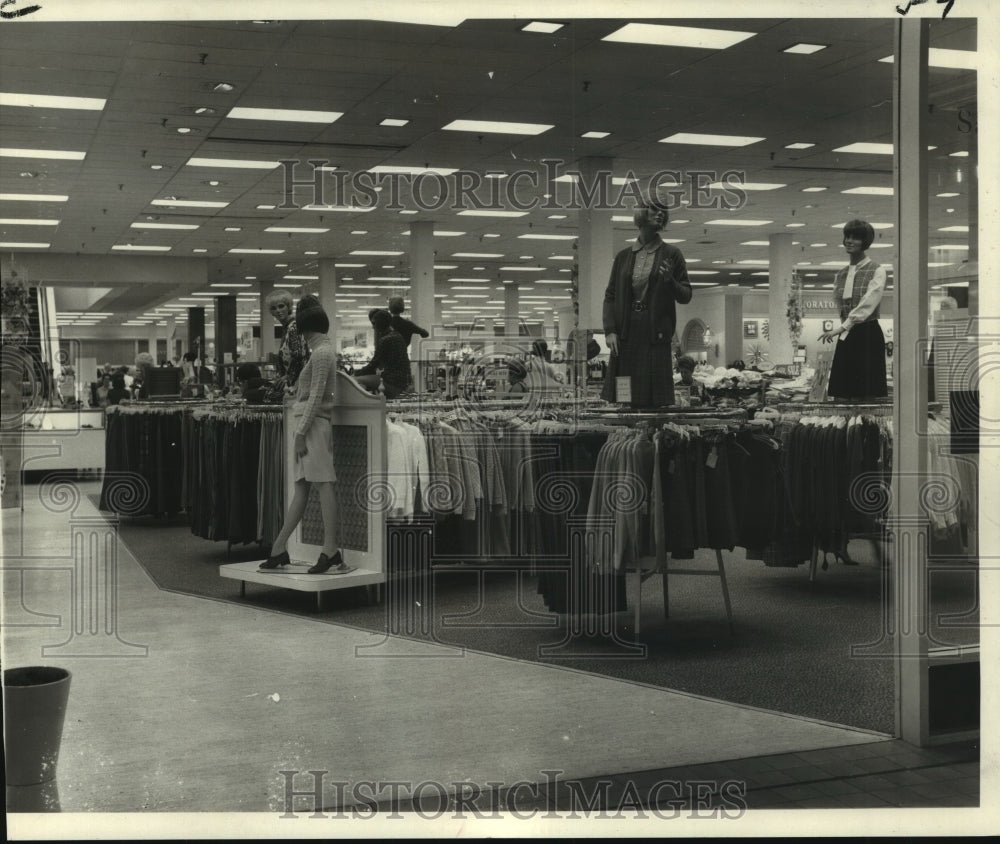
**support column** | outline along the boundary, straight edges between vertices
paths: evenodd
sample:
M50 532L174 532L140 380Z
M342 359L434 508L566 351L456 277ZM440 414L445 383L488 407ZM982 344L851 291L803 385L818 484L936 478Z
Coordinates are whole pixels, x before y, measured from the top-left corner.
M793 272L792 233L772 233L769 237L769 337L771 361L776 364L791 364L794 358L795 348L789 331L787 313L788 299L793 287Z
M193 352L197 355L199 360L204 360L205 350L205 307L188 307L188 330L187 351Z
M927 614L927 550L921 534L923 511L921 496L927 469L927 379L924 365L928 336L927 225L927 165L925 136L927 92L928 27L925 19L908 19L895 21L896 47L893 69L894 195L898 237L896 278L904 282L895 285L896 316L894 320L895 352L894 390L893 521L897 526L892 552L893 603L896 635L897 735L914 745L925 745L929 741L927 639L923 621Z
M609 197L598 194L590 206L580 209L578 216L578 254L579 328L603 331L603 300L616 248ZM580 161L581 178L588 191L594 186L604 184L601 175L606 174L606 183L610 191L613 158L608 157L591 157Z
M724 325L725 341L724 359L726 363L745 358L743 350L743 295L738 293L725 293Z
M265 361L269 360L271 354L276 354L280 343L275 336L275 321L268 309L266 298L276 289L273 280L269 281L259 281L258 287L260 319L259 323L260 335L260 360Z
M220 296L215 298L215 349L216 383L221 387L227 386L227 382L222 367L228 362L233 363L236 359L237 337L237 323L236 319L237 305L237 300L235 296Z
M174 340L176 333L176 317L172 315L167 318L165 330L166 344L166 361L169 365L175 353L174 346ZM157 364L160 362L157 359Z
M505 297L504 326L505 337L514 338L519 337L520 327L519 304L519 293L517 284L514 282L505 285L504 293Z
M410 285L409 304L410 316L413 322L430 332L433 338L436 326L440 323L436 311L434 258L434 222L421 220L413 223L410 228ZM415 334L412 339L409 351L414 385L420 386L420 369L421 361L427 360L430 355L422 350L424 339Z
M157 341L159 334L159 326L154 322L149 326L147 350L153 358L154 365L158 364L157 357Z
M336 321L334 317L337 311L336 295L337 291L337 284L335 258L321 258L318 263L319 271L319 299L330 320L329 337L335 351L340 350Z

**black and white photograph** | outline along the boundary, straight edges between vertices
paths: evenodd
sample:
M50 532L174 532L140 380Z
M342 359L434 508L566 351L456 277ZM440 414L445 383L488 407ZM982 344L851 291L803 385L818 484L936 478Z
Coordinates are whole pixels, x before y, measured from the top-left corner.
M1000 24L989 0L684 5L383 3L171 4L6 0L0 13L0 273L2 277L2 523L0 624L7 838L311 838L986 835L996 830L995 682L996 554L997 285L997 214L991 192L1000 172Z

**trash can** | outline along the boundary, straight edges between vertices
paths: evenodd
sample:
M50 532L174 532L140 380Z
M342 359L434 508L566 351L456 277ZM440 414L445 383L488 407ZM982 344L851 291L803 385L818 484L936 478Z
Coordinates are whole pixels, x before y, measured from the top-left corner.
M6 782L8 786L24 786L40 784L55 779L59 752L71 678L70 672L62 668L42 666L31 666L3 670L4 743Z

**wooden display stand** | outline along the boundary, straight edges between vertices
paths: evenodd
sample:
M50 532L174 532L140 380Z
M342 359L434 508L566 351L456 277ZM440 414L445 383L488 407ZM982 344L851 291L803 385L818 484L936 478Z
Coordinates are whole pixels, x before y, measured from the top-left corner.
M332 417L338 510L338 537L346 564L356 567L354 571L339 575L305 573L321 554L323 532L317 492L313 489L303 518L287 544L291 565L283 569L259 571L261 560L220 566L220 576L240 581L240 594L244 596L247 582L317 594L317 609L321 608L322 594L327 591L362 586L367 588L370 597L375 586L376 599L380 599L380 585L386 581L385 510L372 498L371 490L378 487L387 472L386 437L386 414L384 398L367 392L345 373L337 372L336 404ZM294 463L294 440L290 406L285 406L283 436L287 468ZM285 500L290 502L294 489L294 480L286 470Z

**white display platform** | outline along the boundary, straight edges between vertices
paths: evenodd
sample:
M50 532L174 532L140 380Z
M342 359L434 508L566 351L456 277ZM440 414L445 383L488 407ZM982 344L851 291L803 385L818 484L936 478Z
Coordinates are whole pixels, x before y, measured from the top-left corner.
M335 489L338 502L338 537L344 562L356 569L344 575L311 575L304 572L317 561L322 550L323 530L317 491L313 489L302 521L289 538L287 549L293 564L283 570L259 571L260 561L220 565L220 576L241 581L241 597L247 582L315 593L319 608L322 592L366 585L371 598L371 585L376 586L376 594L380 595L380 584L386 581L386 550L385 546L386 504L379 492L385 485L387 460L386 449L386 411L384 397L367 392L352 378L338 371L335 407L331 417L334 445ZM286 468L294 464L294 427L291 404L284 407L283 434ZM285 471L285 502L290 501L294 492L294 482Z
M321 609L321 596L323 592L358 586L369 587L368 593L371 598L371 585L376 585L376 601L380 596L379 585L386 579L382 571L375 571L358 568L346 574L335 575L327 574L306 574L307 569L316 561L306 562L292 561L291 565L281 569L261 571L259 567L264 560L222 565L219 572L222 577L240 581L240 597L245 596L247 582L299 591L316 593L317 597L317 609Z

